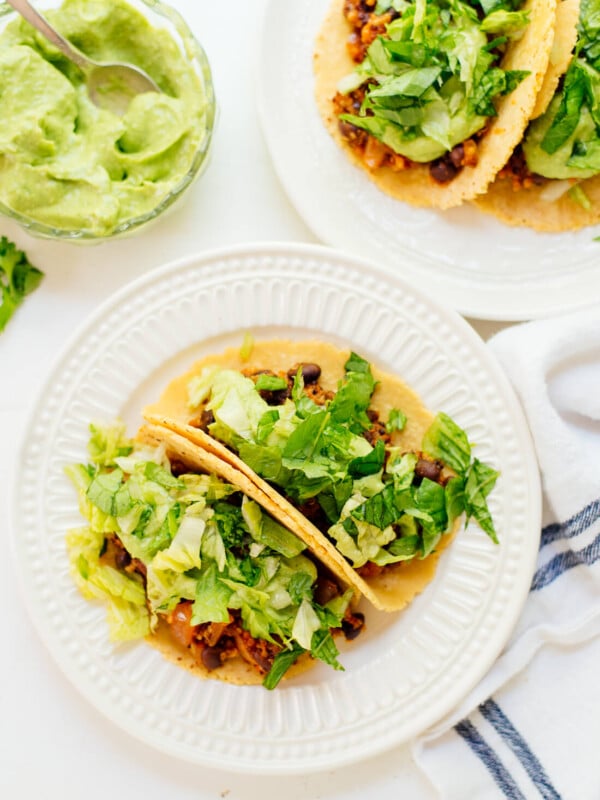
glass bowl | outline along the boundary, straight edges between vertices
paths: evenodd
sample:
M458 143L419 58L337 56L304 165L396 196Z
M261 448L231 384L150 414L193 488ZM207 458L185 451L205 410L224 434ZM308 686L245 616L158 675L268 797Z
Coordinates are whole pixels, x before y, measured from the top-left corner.
M137 62L165 90L165 81L169 82L170 91L164 91L165 95L174 94L185 85L194 90L193 99L198 104L189 130L190 142L183 156L176 150L179 160L177 174L171 177L167 166L161 166L160 187L153 199L152 208L147 203L143 211L132 209L130 214L120 212L115 221L101 228L92 222L99 205L107 200L110 191L103 192L102 186L113 185L113 177L108 169L108 178L104 178L91 200L88 191L84 205L88 223L68 221L63 226L58 219L48 221L50 214L22 208L28 203L21 202L19 209L13 208L2 184L4 178L10 191L9 180L3 171L3 140L0 136L0 214L14 220L34 235L47 238L78 242L94 242L103 241L132 232L160 216L178 200L206 166L215 122L216 106L211 71L205 52L179 13L159 0L118 0L143 15L153 29L141 34L121 25L117 34L110 37L110 56L105 56L106 61L128 61L136 64L135 58L121 51L122 47L136 49L135 35L140 43L146 32L151 32L153 45L158 36L168 37L174 41L179 55L174 59L186 68L181 74L181 84L177 84L170 73L172 59L162 59L169 64L163 76L159 57L145 64ZM46 44L41 34L33 33L37 42L43 42L45 60L56 66L62 62L61 70L74 84L81 79L76 67L71 67L59 55L55 64L52 46ZM90 47L84 46L66 33L67 37L94 59L103 60L98 52L89 52L97 41L102 48L102 37L97 34L100 27L91 25L89 35ZM20 16L9 6L0 2L0 35L4 33L6 26ZM66 4L58 0L35 0L34 5L43 13L50 13ZM29 191L37 204L40 190L35 180ZM115 180L129 182L127 169ZM39 121L42 135L49 124L46 119ZM119 154L123 152L119 141L111 144ZM44 160L37 158L36 165L45 164ZM145 179L136 176L135 180L144 183ZM23 169L28 170L31 164L25 163ZM79 80L71 79L74 74L79 76ZM82 83L79 92L86 92ZM141 135L137 129L132 136ZM79 123L79 112L74 125ZM53 176L52 185L57 185ZM13 185L22 186L22 181ZM177 142L171 147L178 148ZM64 0L72 4L74 0Z

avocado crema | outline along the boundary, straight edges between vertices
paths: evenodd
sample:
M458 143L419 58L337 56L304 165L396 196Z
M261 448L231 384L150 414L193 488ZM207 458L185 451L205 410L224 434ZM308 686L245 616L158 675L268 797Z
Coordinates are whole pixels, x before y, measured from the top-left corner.
M527 165L532 172L552 179L584 179L600 173L600 0L581 0L577 43L574 56L559 88L545 113L530 125L522 145Z
M8 23L0 36L0 203L36 222L63 229L86 231L93 235L109 234L128 220L150 213L190 171L198 147L207 134L205 90L199 77L168 30L154 28L140 12L121 0L66 0L58 9L47 11L47 17L60 33L87 55L98 61L124 61L145 69L162 91L135 95L123 117L95 106L89 98L82 73L21 18Z

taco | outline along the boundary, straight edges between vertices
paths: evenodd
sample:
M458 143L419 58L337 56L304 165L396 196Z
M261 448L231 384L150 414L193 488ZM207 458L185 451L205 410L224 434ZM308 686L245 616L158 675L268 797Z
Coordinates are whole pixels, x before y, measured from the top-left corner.
M318 109L330 133L355 164L365 169L378 187L391 196L417 206L450 208L483 193L519 142L531 116L548 64L554 35L556 0L376 0L334 0L317 39L314 60L315 86Z
M316 559L303 542L266 512L260 491L244 475L170 430L153 426L142 427L135 440L127 439L123 423L104 427L91 426L90 464L74 464L66 470L78 490L81 510L88 521L87 527L68 532L67 545L73 578L86 597L103 599L107 605L111 638L116 641L145 638L168 658L204 677L215 677L234 684L262 684L272 690L283 676L307 668L317 659L342 670L333 634L342 633L351 640L359 634L365 618L352 611L357 596Z
M600 99L600 0L564 0L560 8L562 20L555 33L563 51L575 47L546 111L529 125L522 141L485 195L476 200L477 208L495 215L505 223L530 227L538 231L557 232L573 230L600 222L600 114L598 110Z
M391 611L403 608L432 580L441 550L450 542L463 512L474 517L495 541L496 535L486 501L498 474L472 456L466 434L445 414L431 415L414 392L398 378L379 371L358 355L319 341L294 342L278 340L256 343L248 360L236 348L205 358L169 385L158 402L143 411L146 419L173 429L222 459L252 480L269 500L268 511L294 530L332 571L380 609Z

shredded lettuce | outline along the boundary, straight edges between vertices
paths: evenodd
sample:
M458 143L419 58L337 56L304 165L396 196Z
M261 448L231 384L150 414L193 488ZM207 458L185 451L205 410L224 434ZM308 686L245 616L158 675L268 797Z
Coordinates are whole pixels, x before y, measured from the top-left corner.
M422 455L451 471L442 484L417 474L418 455L397 446L386 446L381 439L373 447L362 434L373 425L368 413L376 385L369 362L352 352L345 365L344 376L331 400L319 405L306 396L300 369L295 377L291 398L281 405L269 408L244 435L249 438L237 440L237 452L243 461L297 504L316 500L325 520L320 526L355 569L369 562L382 566L414 558L425 558L432 552L460 515L473 518L495 542L496 535L486 501L495 471L472 459L472 449L466 433L446 414L440 411L425 433L421 447ZM257 505L246 500L241 509L256 546L265 546L285 556L293 555L276 539L268 539L265 534L276 524L263 518ZM218 434L222 423L221 410L229 403L224 384L234 387L238 384L225 369L225 379L215 373L211 380L222 389L217 397L210 393L206 399L215 416L213 435ZM385 425L388 432L403 431L407 421L402 411L393 408ZM261 389L243 378L250 408L254 405ZM281 527L280 532L286 541L291 535ZM275 431L283 415L286 425ZM239 412L246 420L252 416L250 412ZM238 401L241 393L231 388Z
M376 7L382 11L393 8L401 15L387 24L385 34L376 38L369 47L364 61L338 87L339 91L350 92L362 85L366 90L360 113L340 115L340 119L368 132L396 152L416 162L429 162L440 157L484 127L489 117L495 116L497 99L513 91L528 73L523 71L505 70L498 66L501 52L510 38L521 35L529 20L527 13L519 10L524 2L469 2L465 0L414 0L414 2L379 2ZM474 5L481 9L479 16Z
M110 637L112 641L126 641L146 636L150 631L150 619L145 603L145 592L140 580L121 572L110 566L101 563L100 558L104 543L104 533L88 527L69 531L67 535L67 545L72 575L76 584L84 596L90 599L101 599L106 603Z
M235 614L252 636L282 645L283 650L265 684L275 684L298 654L318 647L317 657L333 660L333 650L327 639L330 627L339 627L350 598L346 595L335 597L332 606L323 608L313 600L318 573L315 563L303 553L305 544L236 488L213 476L187 473L174 477L163 447L152 450L126 438L123 423L92 427L90 449L93 463L68 466L66 471L78 493L81 511L90 525L68 534L67 545L74 580L86 597L105 600L112 639L136 639L153 631L161 615L168 615L183 600L192 601L192 625L231 622ZM113 544L112 564L103 554L111 538L132 558L144 564L145 582L139 572L117 568ZM242 412L245 421L259 418Z

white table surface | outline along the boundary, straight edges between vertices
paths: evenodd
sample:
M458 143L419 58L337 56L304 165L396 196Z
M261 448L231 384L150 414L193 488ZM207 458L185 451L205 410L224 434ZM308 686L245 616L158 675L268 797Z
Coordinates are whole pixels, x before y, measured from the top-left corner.
M272 169L255 110L253 73L265 0L172 0L172 5L182 12L206 49L213 71L220 112L209 169L173 213L136 237L109 244L85 247L33 239L17 226L0 218L0 233L15 241L46 274L43 284L24 304L0 338L0 508L5 522L0 535L8 539L7 521L14 467L30 409L56 357L72 333L100 303L123 284L154 267L207 249L248 241L316 241L289 203ZM160 754L135 741L108 722L78 694L55 665L38 638L24 608L11 561L6 554L0 561L0 603L4 616L0 663L0 797L15 799L37 797L92 800L109 797L144 798L258 800L309 798L364 798L428 800L436 796L414 766L407 748L400 748L369 761L334 772L291 778L254 777L200 768ZM502 326L497 323L475 322L474 327L485 338Z

